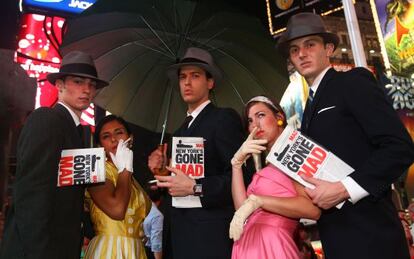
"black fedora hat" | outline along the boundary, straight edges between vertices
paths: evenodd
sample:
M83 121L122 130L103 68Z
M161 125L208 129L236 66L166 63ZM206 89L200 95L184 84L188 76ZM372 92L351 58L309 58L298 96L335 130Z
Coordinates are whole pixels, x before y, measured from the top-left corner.
M50 83L55 84L56 80L62 78L66 76L78 76L92 79L97 82L96 88L98 89L106 86L110 83L98 78L97 71L93 60L90 55L80 51L71 51L63 57L59 71L59 72L55 73L51 73L47 75L47 79Z
M178 70L183 66L197 66L201 68L210 73L215 81L217 82L222 78L221 73L218 67L216 66L210 53L206 50L194 47L191 47L186 50L185 54L181 60L176 64L169 66L167 70L167 74L170 78L174 80L178 80Z
M322 37L326 43L332 43L334 46L334 51L339 44L339 39L337 35L326 30L324 23L321 16L311 13L307 12L303 12L292 16L288 21L287 25L286 30L280 37L278 41L277 46L278 51L286 57L290 56L289 55L288 48L290 41L303 37L313 35L318 35Z

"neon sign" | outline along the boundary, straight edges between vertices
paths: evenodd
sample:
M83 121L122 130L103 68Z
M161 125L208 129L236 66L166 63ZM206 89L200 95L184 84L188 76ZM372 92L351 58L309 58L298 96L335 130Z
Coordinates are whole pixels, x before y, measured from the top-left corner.
M23 0L23 7L25 11L45 13L49 12L53 12L73 14L78 14L93 5L97 0Z

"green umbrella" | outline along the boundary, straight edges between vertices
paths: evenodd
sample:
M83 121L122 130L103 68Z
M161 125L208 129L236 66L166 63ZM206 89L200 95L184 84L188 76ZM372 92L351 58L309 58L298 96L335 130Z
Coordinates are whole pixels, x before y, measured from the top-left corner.
M150 130L160 132L167 121L166 132L173 132L181 123L185 116L186 106L181 99L177 82L170 82L166 75L167 67L177 62L189 46L199 47L210 51L222 73L223 78L211 93L211 100L220 107L231 107L241 112L245 102L255 95L263 94L276 98L281 97L287 84L286 63L278 54L270 37L256 18L235 11L219 2L175 0L120 1L118 5L112 1L100 0L83 15L69 22L61 49L63 54L76 49L88 52L94 57L100 77L110 82L110 86L102 90L95 99L96 104L111 112L122 116L127 120Z

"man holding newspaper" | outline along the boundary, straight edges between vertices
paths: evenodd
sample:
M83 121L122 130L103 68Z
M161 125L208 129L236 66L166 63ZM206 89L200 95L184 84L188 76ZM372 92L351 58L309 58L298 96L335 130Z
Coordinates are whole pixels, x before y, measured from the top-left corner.
M98 77L94 61L90 55L79 51L71 51L63 57L59 72L48 74L47 79L58 88L58 103L52 108L40 108L34 111L28 118L21 132L17 148L17 162L16 177L13 192L13 203L6 220L6 224L0 252L0 258L65 258L70 259L79 258L81 247L81 228L84 192L84 186L80 185L57 187L58 181L58 169L62 150L80 148L84 147L80 122L81 112L88 108L98 89L107 86L108 82L104 81Z
M168 189L169 194L163 203L168 203L164 213L163 257L177 259L210 258L230 258L231 254L232 242L228 237L228 231L231 218L234 212L231 195L231 167L230 160L241 144L243 139L242 127L239 115L232 109L215 107L209 100L209 92L217 83L221 77L220 70L215 64L210 53L203 49L191 47L187 49L186 53L179 63L171 66L168 71L169 77L175 82L179 82L181 97L188 107L187 118L184 124L173 134L172 149L172 166L168 168L175 176L156 176L158 181L157 185ZM158 149L150 155L148 163L149 167L153 172L161 166L162 153Z
M287 29L278 41L278 50L289 59L296 69L306 80L311 89L302 121L302 132L337 156L355 170L342 180L331 182L304 176L304 180L314 185L314 189L306 188L307 192L315 204L324 209L318 223L322 244L327 258L409 258L403 231L391 199L390 185L410 166L414 159L414 147L411 139L392 107L387 101L384 93L377 85L375 79L369 71L363 68L356 68L344 73L337 72L331 67L329 59L337 47L338 41L337 35L327 32L320 16L309 13L301 13L291 17L288 22ZM334 206L345 201L340 210Z

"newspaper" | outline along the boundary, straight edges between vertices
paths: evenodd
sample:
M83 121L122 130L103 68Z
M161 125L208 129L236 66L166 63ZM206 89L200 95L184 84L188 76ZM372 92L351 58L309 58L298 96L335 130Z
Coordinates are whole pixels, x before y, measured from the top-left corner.
M58 187L77 185L105 182L105 155L104 148L85 148L83 149L72 149L62 150L61 154L61 158L59 164L57 184Z
M334 154L290 126L287 126L272 147L266 159L268 161L292 178L303 185L309 188L315 188L313 185L303 180L300 176L314 177L320 179L332 182L340 181L341 180L354 171L354 169ZM336 207L340 208L343 203Z
M194 179L204 178L204 139L200 137L173 137L172 144L172 167L179 169L184 173ZM202 207L201 202L199 197L192 195L182 197L172 197L172 206L178 208L198 208Z

